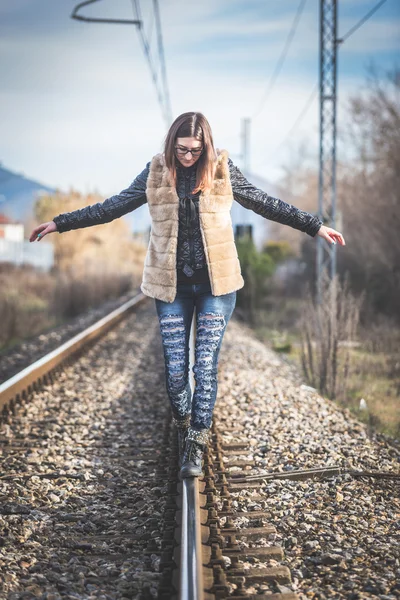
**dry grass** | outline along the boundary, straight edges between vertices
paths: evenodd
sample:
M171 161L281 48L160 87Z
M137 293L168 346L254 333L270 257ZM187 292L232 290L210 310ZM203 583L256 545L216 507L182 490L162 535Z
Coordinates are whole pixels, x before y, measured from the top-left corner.
M398 354L382 353L377 354L363 349L350 349L350 358L352 369L347 381L346 397L337 402L339 406L346 407L361 421L368 424L373 429L400 440L400 358ZM285 331L279 331L263 327L256 331L257 337L278 352L284 352L286 358L301 370L302 368L300 335ZM363 397L367 405L367 410L360 410L360 401ZM339 377L341 370L342 358L339 347ZM393 365L397 365L396 370Z
M39 272L29 266L16 266L3 262L0 273L0 321L2 325L0 329L0 350L4 352L24 340L45 332L92 307L99 306L102 302L119 296L139 286L140 280L136 273L118 273L110 271L82 274L51 273Z
M0 276L0 321L2 325L0 329L0 349L11 347L23 339L30 337L39 333L54 324L54 317L51 313L50 307L54 286L53 278L47 273L39 273L30 267L18 267L2 262Z
M370 425L373 429L400 440L400 358L398 354L382 353L377 354L369 351L364 348L349 349L352 368L347 381L346 396L338 401L339 405L347 408L361 421ZM287 357L301 368L301 345L299 341L293 342L292 339L291 350ZM360 399L365 399L367 410L360 409ZM339 373L343 360L339 350ZM393 370L393 364L397 364L397 369Z
M303 371L311 385L332 399L342 400L346 397L347 387L347 382L351 369L351 345L357 338L360 313L363 296L357 298L352 294L347 278L342 284L337 275L331 280L326 276L321 283L321 300L318 304L309 288L303 306L301 321L301 357ZM339 346L342 341L348 342L339 351Z
M55 233L50 237L54 250L54 266L50 272L39 271L29 265L17 266L7 263L0 263L0 320L2 324L0 331L0 348L3 352L21 341L47 331L71 318L83 313L90 308L98 306L107 300L119 297L131 289L139 288L147 247L134 239L127 223L121 219L115 219L106 226L100 225L81 228L60 234ZM49 221L57 214L74 210L102 199L96 195L83 195L72 190L67 193L58 193L40 196L35 205L35 224Z
M373 324L369 319L363 324L359 325L356 340L354 333L352 341L344 337L337 340L335 352L336 374L341 392L335 400L338 405L348 408L359 420L368 424L370 428L400 440L400 329L397 323L386 317L375 315ZM258 338L278 352L283 352L288 360L303 371L300 319L303 309L302 302L289 298L277 298L275 304L271 296L268 310L264 315L260 312L257 316L257 325L255 332ZM309 342L313 357L318 354L318 340L313 337ZM332 399L330 395L320 390L317 381L306 380L328 398ZM368 410L360 410L360 401L363 397Z

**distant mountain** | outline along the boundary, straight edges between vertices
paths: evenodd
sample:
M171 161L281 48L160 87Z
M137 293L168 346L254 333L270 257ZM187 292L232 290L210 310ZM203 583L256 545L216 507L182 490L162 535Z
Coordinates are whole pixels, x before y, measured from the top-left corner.
M37 197L40 192L51 193L56 190L19 174L6 169L0 165L0 211L12 219L25 222L30 218L33 213L33 206Z
M31 223L31 219L33 215L33 208L37 198L42 193L55 193L55 189L28 178L21 174L16 173L4 168L0 162L0 212L12 219L23 222L26 226ZM123 217L127 222L132 232L140 232L146 230L150 225L151 221L147 205L146 205L133 212L129 213Z

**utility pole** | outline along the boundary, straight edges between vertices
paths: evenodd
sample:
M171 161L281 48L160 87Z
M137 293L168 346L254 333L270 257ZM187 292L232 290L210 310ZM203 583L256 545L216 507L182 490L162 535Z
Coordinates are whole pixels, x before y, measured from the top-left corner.
M250 124L251 120L250 118L242 118L241 141L241 154L234 155L241 160L241 167L246 177L249 171L249 145ZM249 219L248 210L240 205L239 212L241 224L235 226L235 239L239 239L249 237L252 239L252 225L248 223Z
M250 127L250 118L242 118L242 137L241 135L242 142L242 150L243 170L248 172L249 170L250 159L249 155L250 143L249 145Z
M242 126L241 143L242 149L241 153L242 163L242 168L246 177L249 172L250 158L249 154L250 147L250 143L249 139L250 135L250 118L242 118ZM242 223L247 226L248 221L249 217L247 209L241 206L241 213Z
M336 228L336 109L337 87L337 0L320 0L320 68L319 73L320 95L320 138L319 161L319 190L318 217L329 227ZM321 304L323 280L327 275L332 279L336 273L336 245L327 243L324 239L318 236L317 241L316 276L316 303Z

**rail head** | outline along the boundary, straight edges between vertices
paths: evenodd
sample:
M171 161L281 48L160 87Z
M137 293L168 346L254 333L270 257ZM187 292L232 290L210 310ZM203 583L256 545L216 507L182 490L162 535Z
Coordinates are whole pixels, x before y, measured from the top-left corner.
M203 564L200 513L200 504L199 481L198 477L189 477L182 480L181 546L180 553L180 579L179 600L204 600ZM189 364L190 384L193 392L195 388L195 381L193 367L195 360L196 326L197 316L195 307L192 319L190 336L189 341Z
M18 396L25 394L33 385L46 375L67 358L85 346L89 341L95 339L102 334L121 319L133 308L148 298L141 292L116 309L63 344L58 348L50 352L15 375L0 385L0 412L4 409L7 404L12 401Z
M182 487L182 514L181 547L180 584L180 592L179 596L180 600L204 600L203 568L202 562L202 546L200 516L199 489L199 482L197 477L191 477L183 480Z

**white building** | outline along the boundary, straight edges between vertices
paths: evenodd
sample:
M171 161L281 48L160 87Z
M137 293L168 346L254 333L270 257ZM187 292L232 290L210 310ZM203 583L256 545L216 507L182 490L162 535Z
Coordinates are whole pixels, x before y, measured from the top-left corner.
M40 269L47 271L54 265L54 250L52 244L44 241L37 243L24 239L24 225L11 219L5 215L0 213L0 263L9 262L17 265L30 264Z
M12 220L5 215L0 213L0 239L10 240L12 241L19 242L23 241L24 233L24 228L23 224Z

